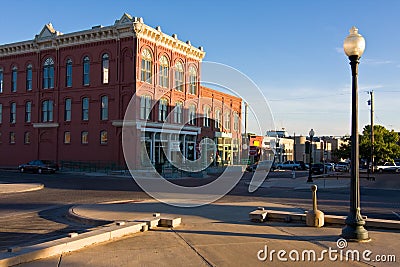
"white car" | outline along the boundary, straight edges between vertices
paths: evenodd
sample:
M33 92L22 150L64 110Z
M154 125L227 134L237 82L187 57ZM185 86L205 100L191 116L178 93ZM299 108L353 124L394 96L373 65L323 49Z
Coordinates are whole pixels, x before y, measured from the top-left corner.
M391 162L386 162L382 165L380 165L376 166L376 171L381 172L400 172L400 166L395 163Z

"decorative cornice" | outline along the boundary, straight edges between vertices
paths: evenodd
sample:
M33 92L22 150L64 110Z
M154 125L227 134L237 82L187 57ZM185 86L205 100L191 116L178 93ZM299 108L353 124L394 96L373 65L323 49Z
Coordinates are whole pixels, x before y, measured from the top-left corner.
M165 46L190 58L200 61L204 58L205 54L202 47L197 48L192 46L189 41L185 42L178 40L176 34L172 36L162 33L160 27L153 28L145 24L142 18L132 17L128 14L124 14L120 20L116 20L114 25L104 27L99 25L87 30L66 34L56 31L50 23L45 25L40 33L32 40L2 45L0 45L0 57L25 53L36 52L49 49L56 49L95 42L110 40L117 40L126 37L137 37L149 40L157 44Z

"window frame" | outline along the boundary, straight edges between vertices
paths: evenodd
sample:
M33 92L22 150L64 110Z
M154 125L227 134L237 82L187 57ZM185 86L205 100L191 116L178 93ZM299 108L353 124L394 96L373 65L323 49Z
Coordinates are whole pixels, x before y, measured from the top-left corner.
M45 123L48 122L53 122L54 118L54 104L53 100L49 99L42 101L42 105L41 106L42 110L41 115L41 122Z
M14 132L10 132L9 135L9 143L12 144L16 144L16 133Z
M26 69L26 89L27 91L31 91L33 88L33 69L32 64L29 64Z
M88 138L89 132L87 131L82 131L81 134L81 144L83 145L87 145L89 142Z
M45 61L43 65L43 81L42 88L45 89L54 89L54 62L53 58L49 57L45 60Z
M174 80L175 78L175 89L178 91L183 92L184 90L184 84L185 80L184 73L184 67L183 63L179 60L175 63Z
M11 80L11 92L17 92L17 87L18 73L18 69L15 65L12 69Z
M4 77L4 72L3 68L0 68L0 93L3 93Z
M90 102L89 97L84 97L82 98L81 111L81 120L84 121L89 121L89 112ZM85 104L87 104L87 108L86 106Z
M66 98L64 101L64 121L66 122L70 122L72 119L72 99L70 98Z
M109 84L109 65L110 61L108 53L104 53L102 56L102 84Z
M108 134L107 130L101 130L100 133L100 144L103 145L107 145L108 143ZM103 135L105 134L105 139L103 139L104 136Z
M159 106L158 104L159 111L158 109L159 113L158 120L161 122L165 122L167 121L168 111L168 99L164 98L161 98L159 101Z
M100 120L104 121L108 120L109 114L109 99L107 95L103 95L102 97L101 95L100 110ZM105 100L107 101L104 101Z
M180 101L179 101L175 103L174 114L174 123L176 123L181 124L183 120L183 103Z
M211 107L208 105L204 105L204 109L203 112L204 110L203 126L209 128L207 127L211 127Z
M188 110L188 124L192 125L196 125L196 112L197 108L195 104L190 104Z
M85 56L83 59L83 86L90 86L90 60L89 56Z
M25 132L24 133L24 144L31 144L31 132L27 131Z
M0 124L2 124L3 120L3 105L4 104L0 103Z
M141 81L150 84L152 84L153 68L153 56L150 50L146 48L144 49L143 49L141 54L142 58L141 61Z
M10 122L11 124L15 124L16 122L16 115L17 107L16 102L11 102L10 105Z
M66 62L66 82L65 84L67 88L72 87L73 79L72 81L73 68L72 64L74 63L72 61L69 57Z
M149 95L142 95L140 98L140 119L145 120L149 120L151 119L151 115L152 97Z
M32 101L27 101L25 104L25 123L31 123L32 119L31 117L32 115Z
M197 94L198 85L198 81L197 68L195 68L192 64L189 68L189 93L195 95Z
M71 144L71 132L69 131L64 131L64 135L63 142L65 144Z
M159 64L159 84L160 86L165 88L169 88L169 72L170 68L169 66L169 62L168 58L164 55L160 57Z

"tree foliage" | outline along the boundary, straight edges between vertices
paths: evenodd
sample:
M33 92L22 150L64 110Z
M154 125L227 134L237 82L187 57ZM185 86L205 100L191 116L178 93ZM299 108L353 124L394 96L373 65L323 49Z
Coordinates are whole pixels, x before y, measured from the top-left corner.
M392 161L397 158L400 158L399 135L395 132L393 130L389 131L384 127L380 125L374 125L374 153L375 163L381 163L387 161ZM362 133L359 137L359 148L360 158L369 160L371 156L371 126L367 124L364 128ZM345 159L351 157L351 139L350 142L341 146L341 147L333 152L336 157Z

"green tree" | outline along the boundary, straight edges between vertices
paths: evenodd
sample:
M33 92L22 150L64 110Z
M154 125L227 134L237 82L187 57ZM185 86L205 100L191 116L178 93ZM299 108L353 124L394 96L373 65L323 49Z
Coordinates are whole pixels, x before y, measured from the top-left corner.
M400 158L400 146L398 145L399 139L399 135L393 130L389 131L384 127L380 125L374 125L374 151L375 163L378 163L388 161L392 161L397 158ZM360 156L365 159L369 159L371 154L371 125L366 125L360 138Z

